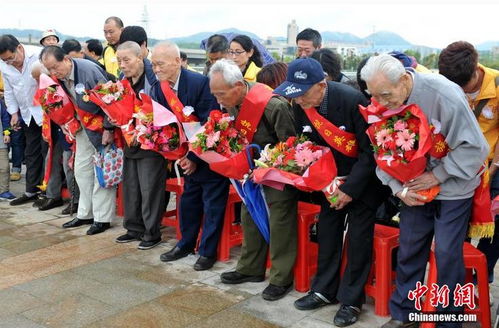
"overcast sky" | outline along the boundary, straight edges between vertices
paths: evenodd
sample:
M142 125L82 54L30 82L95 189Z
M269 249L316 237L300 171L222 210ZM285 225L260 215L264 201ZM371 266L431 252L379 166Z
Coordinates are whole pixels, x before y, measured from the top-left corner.
M411 43L441 48L456 40L466 40L476 44L486 41L499 40L499 35L497 27L499 8L497 1L479 0L474 2L426 0L404 2L391 0L377 1L340 0L332 4L333 0L249 0L245 1L227 0L206 1L194 0L151 0L147 1L137 0L50 0L46 1L0 0L1 14L0 27L5 28L42 29L53 28L65 34L103 38L103 22L108 16L115 15L123 19L125 25L142 25L141 21L145 5L148 13L149 23L148 33L150 37L161 39L188 35L203 31L213 31L233 27L253 32L263 38L270 36L286 36L286 26L294 18L300 29L311 27L319 30L350 32L362 38L375 31L388 30L399 34Z

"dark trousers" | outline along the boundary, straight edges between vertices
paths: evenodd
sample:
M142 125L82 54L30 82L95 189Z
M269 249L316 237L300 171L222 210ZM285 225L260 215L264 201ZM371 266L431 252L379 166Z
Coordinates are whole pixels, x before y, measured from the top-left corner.
M498 225L499 221L499 214L495 218L495 227L493 239L487 238L481 238L477 247L477 248L485 254L487 259L488 266L489 282L492 283L494 279L494 268L499 258L499 229ZM490 191L493 200L499 193L499 174L497 170L491 180Z
M218 244L223 223L229 188L229 180L225 178L208 180L198 180L189 176L185 176L184 189L180 202L180 224L182 239L178 242L177 246L182 249L187 250L194 250L203 218L204 217L201 240L198 251L201 256L210 257L216 257Z
M11 140L10 145L12 153L12 164L13 172L16 171L21 172L21 167L24 160L24 155L26 143L23 127L22 125L18 131L12 131L11 136Z
M44 165L44 161L43 154L46 153L47 147L46 142L42 138L42 128L36 124L35 120L32 118L28 125L23 122L23 126L26 143L25 152L26 174L26 192L34 193L39 191L36 185L40 185L43 179L44 171L43 173Z
M397 267L396 290L393 294L390 303L390 311L393 318L407 323L409 312L415 312L414 302L408 299L409 290L414 290L418 281L424 284L425 273L433 237L435 237L435 252L438 274L437 279L439 288L446 284L449 288L449 306L437 310L441 312L462 312L462 307L458 308L454 307L453 293L457 283L463 284L465 275L463 256L463 244L465 240L472 202L472 198L457 200L435 200L422 206L415 206L411 207L403 205L400 214L400 245L398 253ZM437 327L461 327L462 323L439 323Z
M124 174L123 186L124 200L124 226L128 234L146 241L152 241L161 238L160 226L165 206L166 161L167 160L160 156L135 159L125 157L123 174Z
M335 299L346 305L361 307L365 300L364 288L371 268L372 250L375 216L376 211L368 207L362 202L354 201L343 209L338 211L330 207L329 202L323 198L317 229L319 249L317 273L312 284L312 291L320 293L331 301ZM340 278L345 220L348 220L348 228L346 236L346 247L347 265L343 277Z

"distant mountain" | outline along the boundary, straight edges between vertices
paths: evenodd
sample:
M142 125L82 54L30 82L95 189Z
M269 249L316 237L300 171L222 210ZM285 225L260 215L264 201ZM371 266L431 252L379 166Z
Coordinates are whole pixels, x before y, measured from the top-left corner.
M411 43L406 40L399 35L395 33L386 31L380 31L372 34L364 38L363 40L372 43L376 45L391 46L411 46Z
M324 32L321 32L322 39L325 41L329 41L343 43L348 43L355 44L362 43L363 39L355 35L350 33L338 32L326 31L322 31Z
M208 32L201 32L189 36L183 37L171 38L170 40L176 43L199 43L203 40L216 33Z
M489 41L476 45L476 49L479 51L489 51L493 48L491 47L499 47L499 41Z
M31 36L32 40L39 40L41 37L43 32L42 30L28 29L6 29L0 28L0 34L11 34L17 37L22 38L28 38ZM56 31L57 35L58 35L61 42L62 42L67 39L76 39L80 41L85 41L89 39L93 39L93 37L86 36L84 37L76 37L74 36L61 33L58 31Z
M191 35L184 37L171 38L172 41L176 43L198 43L214 34L228 33L243 34L255 39L259 40L263 40L260 37L253 33L246 31L241 30L234 28L226 28L228 29L224 29L214 32L202 32Z

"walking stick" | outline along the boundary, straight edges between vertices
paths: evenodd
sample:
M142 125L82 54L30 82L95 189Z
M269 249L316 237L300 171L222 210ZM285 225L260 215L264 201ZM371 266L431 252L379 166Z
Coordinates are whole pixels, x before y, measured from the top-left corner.
M74 193L75 195L76 183L74 173L74 169L73 172L73 176L71 180L71 191L70 208L70 212L69 214L72 219L73 214L74 198L75 198Z

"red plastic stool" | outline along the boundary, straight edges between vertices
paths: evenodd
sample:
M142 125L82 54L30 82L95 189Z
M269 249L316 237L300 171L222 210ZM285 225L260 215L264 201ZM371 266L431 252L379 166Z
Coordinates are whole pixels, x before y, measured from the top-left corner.
M241 224L234 224L235 218L235 207L237 203L243 202L232 185L230 185L229 193L225 211L223 226L219 242L218 249L218 261L228 261L230 257L230 249L234 247L242 244L243 238L243 233L242 229Z
M394 282L395 276L395 271L392 271L392 251L399 246L399 229L394 227L387 226L379 224L375 224L373 243L373 260L370 273L365 288L365 293L374 299L375 307L375 314L379 316L387 316L390 314L389 309L389 302L391 295L395 288Z
M166 180L166 191L173 192L176 194L176 205L175 209L165 212L163 216L161 224L164 226L170 226L175 227L176 231L176 239L179 240L181 239L180 222L179 217L180 219L180 199L183 192L184 179L182 178L176 179L178 178L171 178Z
M117 188L116 203L117 206L116 211L116 215L122 217L124 216L123 194L123 183L120 183Z
M305 292L310 289L311 279L316 272L317 268L318 244L310 241L309 232L310 227L313 223L317 222L320 211L320 206L313 204L302 202L298 202L298 213L297 217L298 223L298 235L297 254L294 269L294 274L295 290L299 292Z
M484 254L469 243L465 242L463 248L464 263L467 273L466 282L472 282L472 269L476 272L478 287L478 295L475 309L473 310L466 306L465 311L466 314L476 314L482 328L491 328L491 318L489 292L487 261ZM437 274L436 257L432 248L429 261L430 265L426 286L430 287L433 283L437 283ZM428 297L423 306L423 312L435 312L436 310L430 303ZM435 327L435 323L425 322L420 325L421 328L431 328Z

